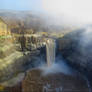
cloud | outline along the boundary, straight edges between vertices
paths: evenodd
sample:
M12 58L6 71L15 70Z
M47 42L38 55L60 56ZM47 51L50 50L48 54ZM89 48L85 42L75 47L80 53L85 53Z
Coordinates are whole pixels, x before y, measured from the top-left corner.
M42 3L43 1L43 6L44 10L48 13L57 14L61 14L59 13L64 14L66 15L74 18L83 22L92 22L92 7L91 3L92 5L92 0L43 0Z

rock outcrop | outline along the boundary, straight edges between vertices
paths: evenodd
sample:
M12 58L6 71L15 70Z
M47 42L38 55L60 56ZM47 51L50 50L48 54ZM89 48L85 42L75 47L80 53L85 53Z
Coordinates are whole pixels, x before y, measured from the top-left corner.
M34 69L30 71L29 71L26 76L22 84L23 92L77 92L75 91L80 92L89 92L89 91L86 81L79 77L75 77L63 74L64 73L58 73L46 75L45 76L43 75L42 74L43 71L39 69Z

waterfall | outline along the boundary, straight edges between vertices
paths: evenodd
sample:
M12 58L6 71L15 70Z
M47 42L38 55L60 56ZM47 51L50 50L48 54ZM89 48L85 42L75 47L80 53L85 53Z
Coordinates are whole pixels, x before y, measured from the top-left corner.
M55 61L55 49L56 45L55 44L55 40L51 39L47 39L46 44L46 49L47 59L47 63L48 67L52 65Z

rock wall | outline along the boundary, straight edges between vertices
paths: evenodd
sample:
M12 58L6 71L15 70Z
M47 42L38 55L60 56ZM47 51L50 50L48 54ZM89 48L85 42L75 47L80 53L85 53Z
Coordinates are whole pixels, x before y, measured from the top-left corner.
M75 32L72 32L66 35L62 38L58 39L58 51L64 58L68 64L72 65L72 67L76 68L78 70L82 73L86 75L88 78L92 80L92 61L91 63L92 59L92 55L91 57L92 53L92 41L91 39L90 43L85 46L84 43L84 41L87 41L87 39L84 40L83 37L83 33L84 35L85 31L86 30L82 29ZM89 36L88 34L87 36Z
M75 77L66 75L62 73L51 74L43 76L42 75L42 70L36 69L32 69L34 70L29 71L26 76L22 84L23 92L77 92L75 91L80 92L89 92L88 85L87 87L86 81L79 77Z

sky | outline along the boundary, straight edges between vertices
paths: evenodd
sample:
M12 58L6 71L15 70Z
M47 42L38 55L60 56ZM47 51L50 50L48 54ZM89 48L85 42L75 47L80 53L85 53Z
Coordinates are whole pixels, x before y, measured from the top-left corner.
M17 10L28 10L35 11L40 12L38 11L43 12L54 15L64 14L64 15L72 18L76 20L78 20L84 22L92 22L92 0L0 0L0 9L4 9Z
M18 11L23 10L25 11L26 10L41 11L42 11L42 5L41 0L0 0L0 9L4 9L13 10L20 10Z
M43 4L44 8L48 13L52 12L53 16L55 14L64 14L66 16L70 17L75 20L82 21L80 22L84 22L88 23L86 22L90 23L91 22L92 24L92 0L43 0Z

